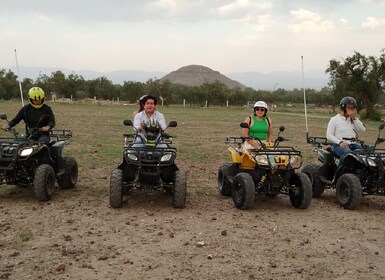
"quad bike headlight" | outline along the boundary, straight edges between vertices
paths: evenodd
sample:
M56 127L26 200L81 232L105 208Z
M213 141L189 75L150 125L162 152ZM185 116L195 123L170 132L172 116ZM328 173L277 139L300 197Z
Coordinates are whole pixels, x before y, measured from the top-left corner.
M256 155L255 158L256 163L259 165L269 165L268 159L267 155Z
M161 162L166 162L171 160L172 156L172 155L173 154L169 153L164 155L161 157Z
M21 150L20 151L19 153L20 157L24 157L28 156L33 152L33 148L31 147L26 148Z
M294 156L290 157L290 165L294 168L299 168L301 164L301 157L297 156Z
M373 159L367 158L367 162L370 167L376 167L377 165L377 164Z
M134 154L128 153L127 156L129 160L136 161L138 160L137 156Z

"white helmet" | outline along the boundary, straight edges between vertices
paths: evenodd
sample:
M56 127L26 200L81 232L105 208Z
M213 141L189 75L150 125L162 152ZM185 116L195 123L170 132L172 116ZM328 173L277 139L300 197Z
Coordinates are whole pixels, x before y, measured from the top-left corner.
M255 109L256 107L260 107L265 108L266 112L268 111L268 107L266 102L262 101L258 101L254 104L253 108Z

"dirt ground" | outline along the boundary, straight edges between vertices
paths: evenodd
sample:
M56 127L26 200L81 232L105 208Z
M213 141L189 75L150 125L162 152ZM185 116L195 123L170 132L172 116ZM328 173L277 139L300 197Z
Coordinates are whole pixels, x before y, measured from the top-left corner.
M225 116L201 117L212 120L204 125L212 127L209 134L200 133L202 120L190 121L183 111L175 113L175 119L183 119L175 130L178 137L176 142L180 148L177 160L178 166L187 173L188 189L186 209L173 209L170 196L163 194L136 194L124 197L123 207L119 209L108 208L109 173L121 158L121 116L129 110L116 107L97 112L100 107L81 108L56 105L55 112L62 117L61 126L73 129L75 137L69 147L80 162L78 187L73 190L58 190L50 202L38 202L31 190L10 186L0 186L0 279L183 279L385 279L385 197L365 196L360 207L353 211L345 210L337 203L334 190L328 190L319 198L313 200L309 208L305 210L293 209L288 197L279 194L275 199L257 195L253 209L242 211L235 208L231 198L219 196L217 189L217 170L220 164L229 158L225 144L209 146L210 153L202 150L207 145L225 137L229 132L218 124L233 126L238 130L238 123L223 123ZM296 131L295 124L288 124L288 135L295 144ZM246 112L234 112L228 119L241 119ZM72 125L70 117L83 119L84 125ZM104 121L97 132L93 130L95 119ZM304 151L311 153L311 147L301 144ZM112 133L120 137L109 144ZM274 119L278 124L280 115L276 114ZM199 110L196 119L206 111ZM102 138L100 133L102 129L107 130ZM298 135L298 142L305 137ZM117 150L108 150L115 145Z
M339 206L334 195L334 190L328 190L320 199L314 199L307 211L292 208L288 197L281 195L274 198L257 197L253 210L241 211L234 207L231 198L222 197L215 192L211 195L202 195L189 191L185 209L178 210L171 208L171 197L164 194L136 194L126 197L122 209L109 209L107 191L99 196L88 196L82 192L60 190L51 202L37 202L32 192L27 189L19 191L13 189L2 192L0 208L0 279L383 279L385 275L383 261L385 254L384 197L365 197L358 210L348 212ZM99 176L103 170L95 170L94 182L108 186L109 178ZM206 184L216 186L216 177L206 178ZM197 172L199 168L193 166L188 173ZM80 177L78 183L88 179Z

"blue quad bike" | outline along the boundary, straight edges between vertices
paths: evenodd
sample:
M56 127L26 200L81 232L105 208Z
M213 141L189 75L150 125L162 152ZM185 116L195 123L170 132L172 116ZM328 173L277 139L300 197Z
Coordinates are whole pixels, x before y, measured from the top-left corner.
M177 167L175 161L177 153L176 148L172 146L172 136L161 130L158 125L145 125L143 131L139 132L136 128L134 134L124 134L123 160L111 173L109 191L109 203L112 208L117 208L122 207L123 196L135 192L159 192L168 194L172 196L172 206L175 208L181 208L185 207L186 199L187 185L185 173ZM133 126L132 120L124 120L123 124L127 126ZM171 121L166 128L178 126L176 121Z
M339 160L331 151L330 143L323 137L311 137L307 136L307 143L314 145L314 150L318 155L319 164L310 164L301 169L310 179L312 183L313 197L319 197L323 194L325 189L336 189L336 197L339 203L343 208L351 210L355 209L360 205L364 195L385 195L385 175L384 171L385 159L385 149L380 149L376 146L385 141L385 138L381 137L380 133L384 128L384 124L380 124L378 135L374 145L367 145L357 138L344 139L362 144L363 149L350 152L345 156L342 168L337 173L337 167Z

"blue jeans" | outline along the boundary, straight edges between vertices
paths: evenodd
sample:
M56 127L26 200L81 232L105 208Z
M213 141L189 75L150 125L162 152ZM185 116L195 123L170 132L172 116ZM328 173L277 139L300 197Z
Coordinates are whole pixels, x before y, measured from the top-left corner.
M343 164L343 161L346 154L352 151L358 150L362 150L363 148L361 144L353 143L351 144L349 144L348 147L343 148L338 144L333 144L331 148L332 152L340 158L339 163L337 167L337 171Z

